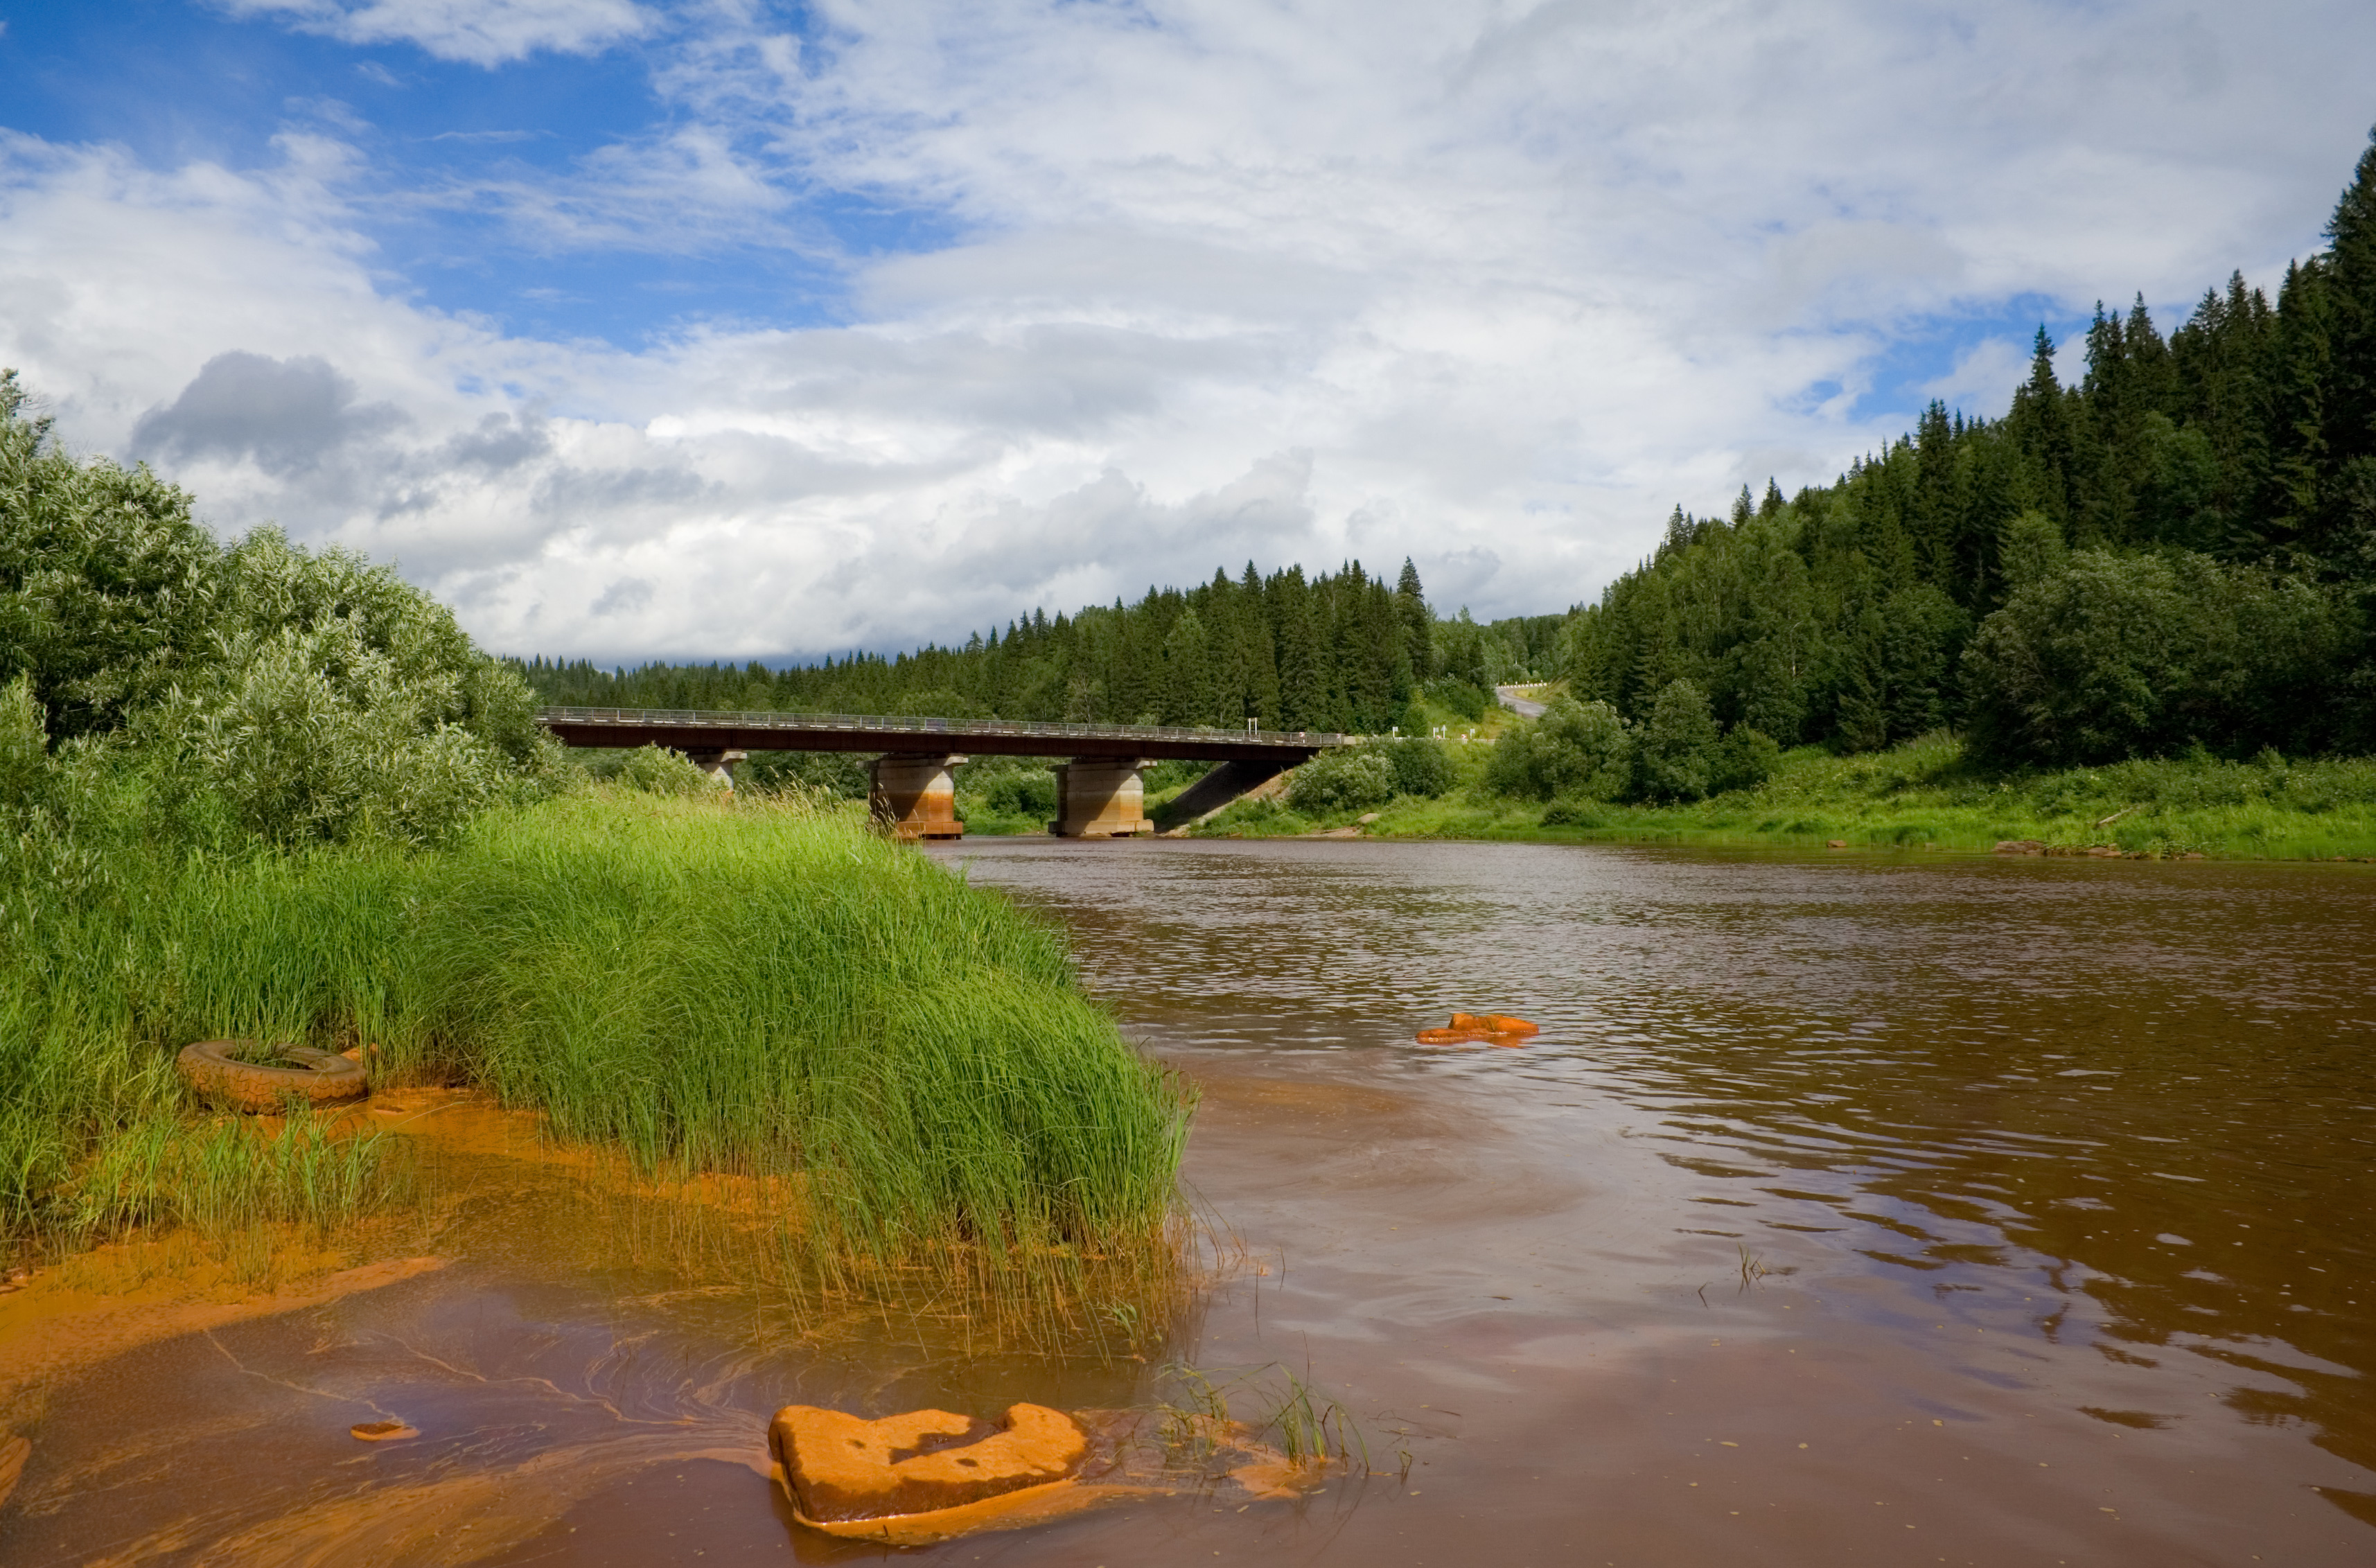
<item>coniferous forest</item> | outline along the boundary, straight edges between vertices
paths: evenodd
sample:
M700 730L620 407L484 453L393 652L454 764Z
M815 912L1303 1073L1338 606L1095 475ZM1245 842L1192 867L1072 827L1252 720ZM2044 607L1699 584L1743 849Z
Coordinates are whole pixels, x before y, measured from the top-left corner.
M1435 614L1409 562L1392 584L1351 563L1332 575L1255 571L1051 619L1042 610L956 647L788 669L655 666L630 672L532 660L525 672L548 701L673 707L762 707L1377 731L1421 720L1413 695L1472 711L1497 680L1564 679L1571 695L1639 727L1680 681L1722 728L1858 753L1949 728L1986 766L2062 766L2183 752L2366 753L2376 748L2376 136L2327 225L2327 248L2289 267L2275 299L2234 275L2166 335L2144 303L2095 313L2077 384L2063 386L2043 327L2029 374L2001 418L1968 418L1933 402L1912 431L1824 487L1740 494L1728 513L1698 517L1678 507L1656 552L1587 606L1484 625Z
M1415 568L1407 561L1396 584L1367 574L1358 562L1309 579L1300 566L1260 576L1251 563L1234 581L1225 571L1190 590L1151 588L1142 600L1050 617L1042 611L951 648L933 647L892 658L866 655L790 669L658 665L608 674L586 663L529 662L529 680L552 702L623 706L754 708L1211 726L1241 731L1250 719L1272 729L1381 733L1401 721L1419 682L1449 672L1455 701L1480 708L1486 698L1475 684L1527 669L1525 630L1533 630L1548 661L1563 618L1554 614L1491 628L1432 620Z

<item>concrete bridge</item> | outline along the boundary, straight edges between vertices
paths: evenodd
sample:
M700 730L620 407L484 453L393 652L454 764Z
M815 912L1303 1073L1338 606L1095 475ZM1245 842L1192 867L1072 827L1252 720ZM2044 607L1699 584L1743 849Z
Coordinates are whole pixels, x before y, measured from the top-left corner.
M955 814L953 770L975 754L1063 755L1071 759L1056 767L1059 813L1050 831L1066 837L1123 837L1152 833L1155 826L1145 816L1142 768L1160 760L1205 760L1217 765L1172 804L1175 820L1203 815L1326 748L1348 743L1349 737L1335 733L1073 723L810 714L570 707L541 708L539 722L565 745L630 749L651 743L683 752L731 788L734 765L754 750L881 753L871 766L870 808L876 819L900 838L955 838L964 832Z

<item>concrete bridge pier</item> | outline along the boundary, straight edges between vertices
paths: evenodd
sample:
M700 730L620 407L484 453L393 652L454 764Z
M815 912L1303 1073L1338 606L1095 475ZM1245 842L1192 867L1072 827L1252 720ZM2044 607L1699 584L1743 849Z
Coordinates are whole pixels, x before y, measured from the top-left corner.
M690 760L731 791L733 787L733 769L736 765L747 759L747 752L740 750L695 750L685 754Z
M965 755L944 753L886 754L876 759L871 766L869 802L872 818L894 837L905 841L920 839L954 839L962 837L963 826L955 814L953 768L968 761Z
M1055 768L1058 786L1058 818L1050 824L1050 831L1057 836L1079 837L1118 837L1151 835L1155 826L1145 817L1142 770L1148 763L1130 758L1078 757Z

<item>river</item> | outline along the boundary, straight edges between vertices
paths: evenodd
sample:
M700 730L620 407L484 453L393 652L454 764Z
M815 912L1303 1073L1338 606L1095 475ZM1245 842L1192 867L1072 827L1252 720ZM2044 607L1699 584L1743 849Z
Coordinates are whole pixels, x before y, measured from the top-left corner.
M1292 1503L1163 1499L913 1553L933 1562L1132 1568L1249 1561L1356 1564L2359 1564L2376 1559L2375 1175L2376 882L2358 868L1346 841L1075 843L984 839L933 852L1070 929L1087 980L1134 1039L1203 1090L1185 1173L1197 1202L1243 1253L1175 1351L1218 1376L1282 1365L1356 1419L1369 1462ZM1015 1359L931 1362L769 1344L731 1300L606 1297L571 1272L497 1260L303 1313L151 1346L59 1396L32 1513L0 1525L0 1561L327 1562L374 1542L381 1561L605 1563L853 1561L876 1554L793 1526L744 1454L774 1404L1126 1404L1151 1373ZM1527 1047L1422 1048L1410 1037L1455 1010L1514 1012L1543 1027ZM352 1454L343 1428L368 1407L415 1422L420 1443ZM358 1524L436 1496L410 1549Z

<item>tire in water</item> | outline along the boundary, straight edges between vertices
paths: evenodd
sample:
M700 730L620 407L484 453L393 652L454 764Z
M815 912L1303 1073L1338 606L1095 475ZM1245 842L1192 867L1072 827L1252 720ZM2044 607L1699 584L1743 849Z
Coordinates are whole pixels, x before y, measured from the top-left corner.
M256 1041L220 1039L192 1043L180 1053L177 1064L182 1076L204 1100L223 1108L250 1112L280 1111L292 1098L306 1105L332 1104L361 1098L368 1093L368 1076L362 1063L334 1053L293 1045L275 1047L277 1056L302 1064L295 1067L268 1066L239 1060L239 1053L255 1048Z

